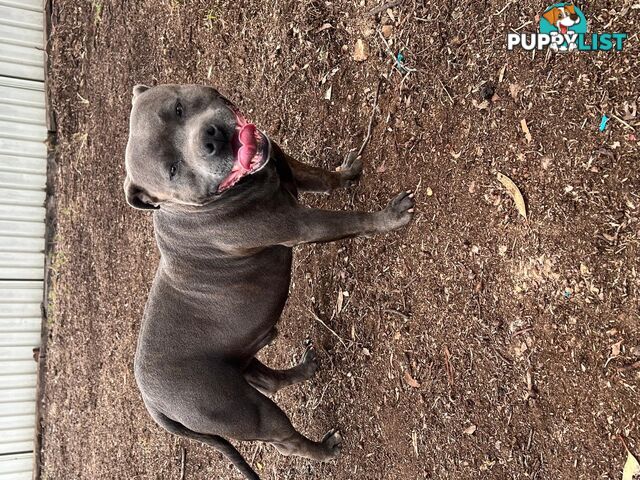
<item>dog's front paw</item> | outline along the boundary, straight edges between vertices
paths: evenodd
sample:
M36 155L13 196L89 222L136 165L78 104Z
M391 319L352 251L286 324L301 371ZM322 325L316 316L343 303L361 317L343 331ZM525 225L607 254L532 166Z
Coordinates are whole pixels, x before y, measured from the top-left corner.
M319 362L317 354L315 349L313 345L309 345L304 353L299 365L303 372L306 379L310 379L316 372L319 367Z
M414 195L411 191L407 191L401 193L394 198L382 212L383 214L383 220L382 231L391 231L402 227L409 223L409 222L413 216L415 203Z
M342 444L342 437L337 429L333 429L326 433L321 442L326 451L326 458L323 460L326 461L337 458L341 452Z
M342 164L336 170L340 175L341 186L345 187L350 186L356 182L361 177L363 169L363 164L361 159L356 156L356 152L352 151L347 156Z

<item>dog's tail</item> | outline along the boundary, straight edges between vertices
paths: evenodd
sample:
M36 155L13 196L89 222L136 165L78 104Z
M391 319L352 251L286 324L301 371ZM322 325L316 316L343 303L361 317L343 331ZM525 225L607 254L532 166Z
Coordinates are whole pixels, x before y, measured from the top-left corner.
M232 444L225 439L217 435L211 435L198 433L191 430L180 423L175 421L158 411L150 409L150 413L157 423L171 433L204 443L215 448L231 461L231 462L248 480L261 480L256 473Z

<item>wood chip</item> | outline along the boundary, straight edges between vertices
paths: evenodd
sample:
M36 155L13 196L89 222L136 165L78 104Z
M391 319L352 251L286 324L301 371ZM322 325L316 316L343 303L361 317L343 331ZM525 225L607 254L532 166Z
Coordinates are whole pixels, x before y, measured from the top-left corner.
M520 123L521 125L522 130L528 143L531 143L532 139L532 136L529 130L527 123L525 119L522 119Z
M331 28L333 27L331 23L325 23L320 27L318 28L313 32L316 33L316 34Z
M501 69L499 73L498 83L500 83L503 81L505 70L506 72L507 65L505 64Z
M362 39L358 39L355 45L353 55L353 60L360 62L367 60L369 53L369 47Z
M611 357L616 357L620 355L621 351L621 345L623 341L624 340L620 340L620 341L615 343L611 345Z
M476 426L472 424L463 431L464 434L468 435L472 435L477 430L477 426Z
M522 89L521 85L517 83L511 83L509 86L509 92L511 96L516 101L519 93Z
M405 371L404 376L405 381L410 387L415 388L420 388L421 384L412 377L408 371Z
M482 102L478 102L476 99L472 99L472 103L474 106L475 107L481 110L488 109L490 104L488 100L483 100Z
M520 190L512 180L508 177L498 171L497 176L498 181L503 185L507 192L512 198L514 201L519 214L525 218L525 221L527 218L527 212L526 205L524 199Z

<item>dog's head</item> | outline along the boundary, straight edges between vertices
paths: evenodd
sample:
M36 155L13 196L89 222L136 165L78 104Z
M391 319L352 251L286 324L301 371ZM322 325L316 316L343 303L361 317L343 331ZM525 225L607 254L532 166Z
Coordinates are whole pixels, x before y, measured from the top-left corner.
M580 18L575 10L575 4L568 3L561 6L555 7L544 13L543 16L549 23L557 28L563 34L567 32L568 28L580 22Z
M242 180L262 169L268 163L270 152L270 142L267 136L246 120L237 108L211 87L192 85L163 85L150 88L139 84L133 90L133 95L129 138L126 150L126 177L124 187L127 200L131 206L143 209L154 209L166 204L198 206L206 205L220 197Z

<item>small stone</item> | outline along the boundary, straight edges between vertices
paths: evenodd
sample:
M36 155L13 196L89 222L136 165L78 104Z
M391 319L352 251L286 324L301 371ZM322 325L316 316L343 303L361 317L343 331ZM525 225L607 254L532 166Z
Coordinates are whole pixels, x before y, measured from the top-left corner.
M389 39L393 33L393 26L391 25L385 25L381 27L381 32L385 39Z

